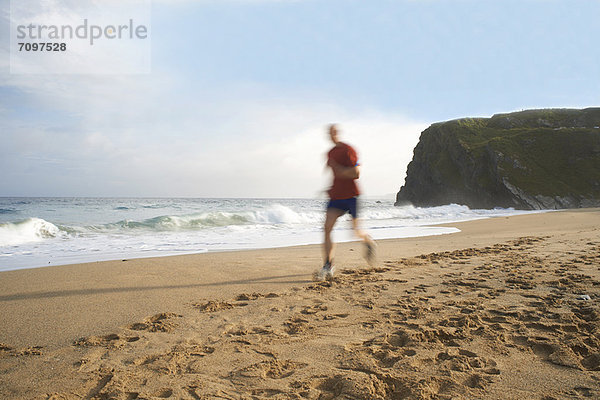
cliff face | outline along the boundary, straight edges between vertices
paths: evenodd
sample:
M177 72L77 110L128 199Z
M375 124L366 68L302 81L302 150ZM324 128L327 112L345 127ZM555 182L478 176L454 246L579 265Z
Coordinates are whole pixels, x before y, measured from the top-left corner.
M533 110L495 115L491 118L463 119L433 124L421 134L420 140L414 151L413 159L408 166L405 184L397 195L396 205L434 206L455 203L475 208L513 207L519 209L556 209L600 206L600 107L580 110L561 109Z

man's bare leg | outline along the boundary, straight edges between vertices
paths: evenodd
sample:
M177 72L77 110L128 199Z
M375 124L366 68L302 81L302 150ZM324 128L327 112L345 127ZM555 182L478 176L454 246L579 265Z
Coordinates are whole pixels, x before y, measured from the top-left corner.
M335 268L332 264L334 252L334 244L331 238L331 233L337 219L344 214L344 211L334 208L328 208L326 212L326 217L324 227L324 244L323 248L324 252L324 259L325 259L323 267L318 271L313 274L313 278L318 281L327 280L332 280Z
M324 232L325 236L324 241L324 253L325 263L332 262L334 254L334 243L332 242L331 235L332 230L338 218L344 214L345 212L339 209L333 208L328 208L326 213L326 217L324 227Z
M355 235L361 239L365 244L367 248L366 258L368 263L370 264L374 261L375 251L375 247L376 245L373 239L367 233L360 229L359 222L359 218L352 218L352 224Z

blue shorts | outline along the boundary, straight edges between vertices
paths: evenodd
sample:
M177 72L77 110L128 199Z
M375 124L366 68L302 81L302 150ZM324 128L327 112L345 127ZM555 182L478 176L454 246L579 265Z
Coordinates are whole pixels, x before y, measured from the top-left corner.
M357 197L353 197L348 199L342 199L330 200L326 209L333 208L341 210L345 212L349 212L352 218L357 218Z

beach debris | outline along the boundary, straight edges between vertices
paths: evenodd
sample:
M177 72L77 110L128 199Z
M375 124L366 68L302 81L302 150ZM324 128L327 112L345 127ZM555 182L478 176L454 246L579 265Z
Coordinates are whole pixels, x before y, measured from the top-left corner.
M591 300L591 297L588 295L586 294L582 294L584 295L580 295L576 298L579 300L582 300L587 301Z

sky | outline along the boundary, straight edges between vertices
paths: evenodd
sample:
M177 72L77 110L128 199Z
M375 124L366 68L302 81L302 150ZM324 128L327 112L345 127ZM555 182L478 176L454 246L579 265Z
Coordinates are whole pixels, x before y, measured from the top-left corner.
M10 0L0 0L0 196L185 197L248 197L305 198L322 197L331 177L324 171L325 155L331 146L326 137L326 125L338 122L342 139L357 148L362 167L360 183L364 195L371 197L390 196L399 190L421 132L434 122L535 108L580 108L600 106L600 21L600 1L566 0L271 0L153 0L151 10L151 72L132 74L17 74L10 71ZM73 6L73 0L46 0L58 15Z

